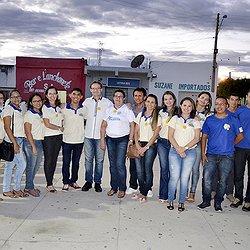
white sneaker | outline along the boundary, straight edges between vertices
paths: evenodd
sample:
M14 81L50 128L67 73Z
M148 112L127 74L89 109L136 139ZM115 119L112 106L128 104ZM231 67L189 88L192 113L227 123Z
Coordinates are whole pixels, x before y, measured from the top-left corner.
M134 189L130 187L126 190L126 194L130 195L131 194L137 193L139 191L136 189Z
M147 197L151 197L149 198L153 197L153 193L152 190L149 190L147 194Z

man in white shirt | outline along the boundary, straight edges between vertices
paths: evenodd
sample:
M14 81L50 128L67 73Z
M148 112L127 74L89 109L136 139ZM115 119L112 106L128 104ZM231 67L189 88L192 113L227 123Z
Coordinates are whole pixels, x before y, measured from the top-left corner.
M90 90L92 94L92 97L86 98L83 104L87 109L87 119L85 131L84 147L85 157L85 183L83 187L82 186L82 191L87 191L92 188L93 180L95 183L95 192L102 192L101 183L103 168L104 155L105 151L100 148L100 133L101 123L105 112L107 108L113 105L110 100L102 96L102 83L95 81L90 85ZM95 158L95 168L93 162Z

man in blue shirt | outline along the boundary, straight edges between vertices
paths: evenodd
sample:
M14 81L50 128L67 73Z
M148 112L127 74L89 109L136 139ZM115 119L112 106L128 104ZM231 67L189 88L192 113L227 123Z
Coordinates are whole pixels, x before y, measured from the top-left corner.
M248 212L250 209L250 117L250 91L249 89L246 98L247 104L238 108L235 114L238 118L242 125L244 132L244 139L240 143L236 145L235 160L235 197L235 201L229 207L236 208L243 204L244 177L246 162L248 162L248 180L245 199L245 203L241 210Z
M216 170L218 170L219 178L214 203L214 207L216 211L221 212L222 210L221 204L226 191L227 184L227 180L233 166L234 160L234 152L235 150L234 145L243 139L242 129L237 118L227 114L226 110L228 104L226 98L222 97L217 97L215 103L215 108L216 114L211 116L207 118L203 126L202 131L202 137L201 141L202 147L202 165L204 166L203 173L202 188L203 202L197 206L198 208L203 209L211 205L211 199L212 181L214 177Z

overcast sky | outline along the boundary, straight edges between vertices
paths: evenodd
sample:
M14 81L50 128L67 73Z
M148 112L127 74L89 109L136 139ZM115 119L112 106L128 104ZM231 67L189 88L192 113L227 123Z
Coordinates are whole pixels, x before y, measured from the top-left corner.
M250 0L145 0L141 1L129 0L20 0L13 1L7 0L0 0L0 64L15 64L15 56L86 58L90 65L97 65L97 50L102 42L102 66L130 66L130 59L139 54L144 54L146 58L145 63L149 61L212 61L216 20L216 15L220 12L220 18L223 22L219 33L218 46L219 52L217 58L220 69L220 78L232 71L232 77L250 77ZM224 20L223 15L228 15Z

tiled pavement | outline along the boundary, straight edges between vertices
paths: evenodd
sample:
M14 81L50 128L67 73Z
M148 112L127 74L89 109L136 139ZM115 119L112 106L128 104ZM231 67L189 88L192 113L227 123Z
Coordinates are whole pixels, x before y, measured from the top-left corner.
M244 212L240 209L231 209L227 200L223 202L224 213L216 213L212 207L202 211L197 209L196 205L201 201L201 187L198 188L197 201L193 204L186 204L186 210L181 213L176 210L169 211L164 204L160 204L157 198L159 174L158 158L154 167L154 197L147 202L143 204L133 200L128 195L123 199L119 199L115 196L110 198L105 194L109 189L109 175L107 157L105 161L103 184L103 193L96 193L93 188L89 192L76 191L72 189L66 193L61 191L62 184L61 171L62 160L60 155L55 177L55 185L58 190L56 194L46 193L45 182L42 166L35 181L41 190L41 196L37 198L32 197L13 199L3 197L4 201L0 202L0 249L7 250L53 249L66 250L76 249L97 250L101 249L116 250L180 250L184 249L203 250L211 249L218 250L241 250L250 248L250 213ZM81 165L79 185L84 183L83 162ZM0 183L2 191L3 168L0 167Z

